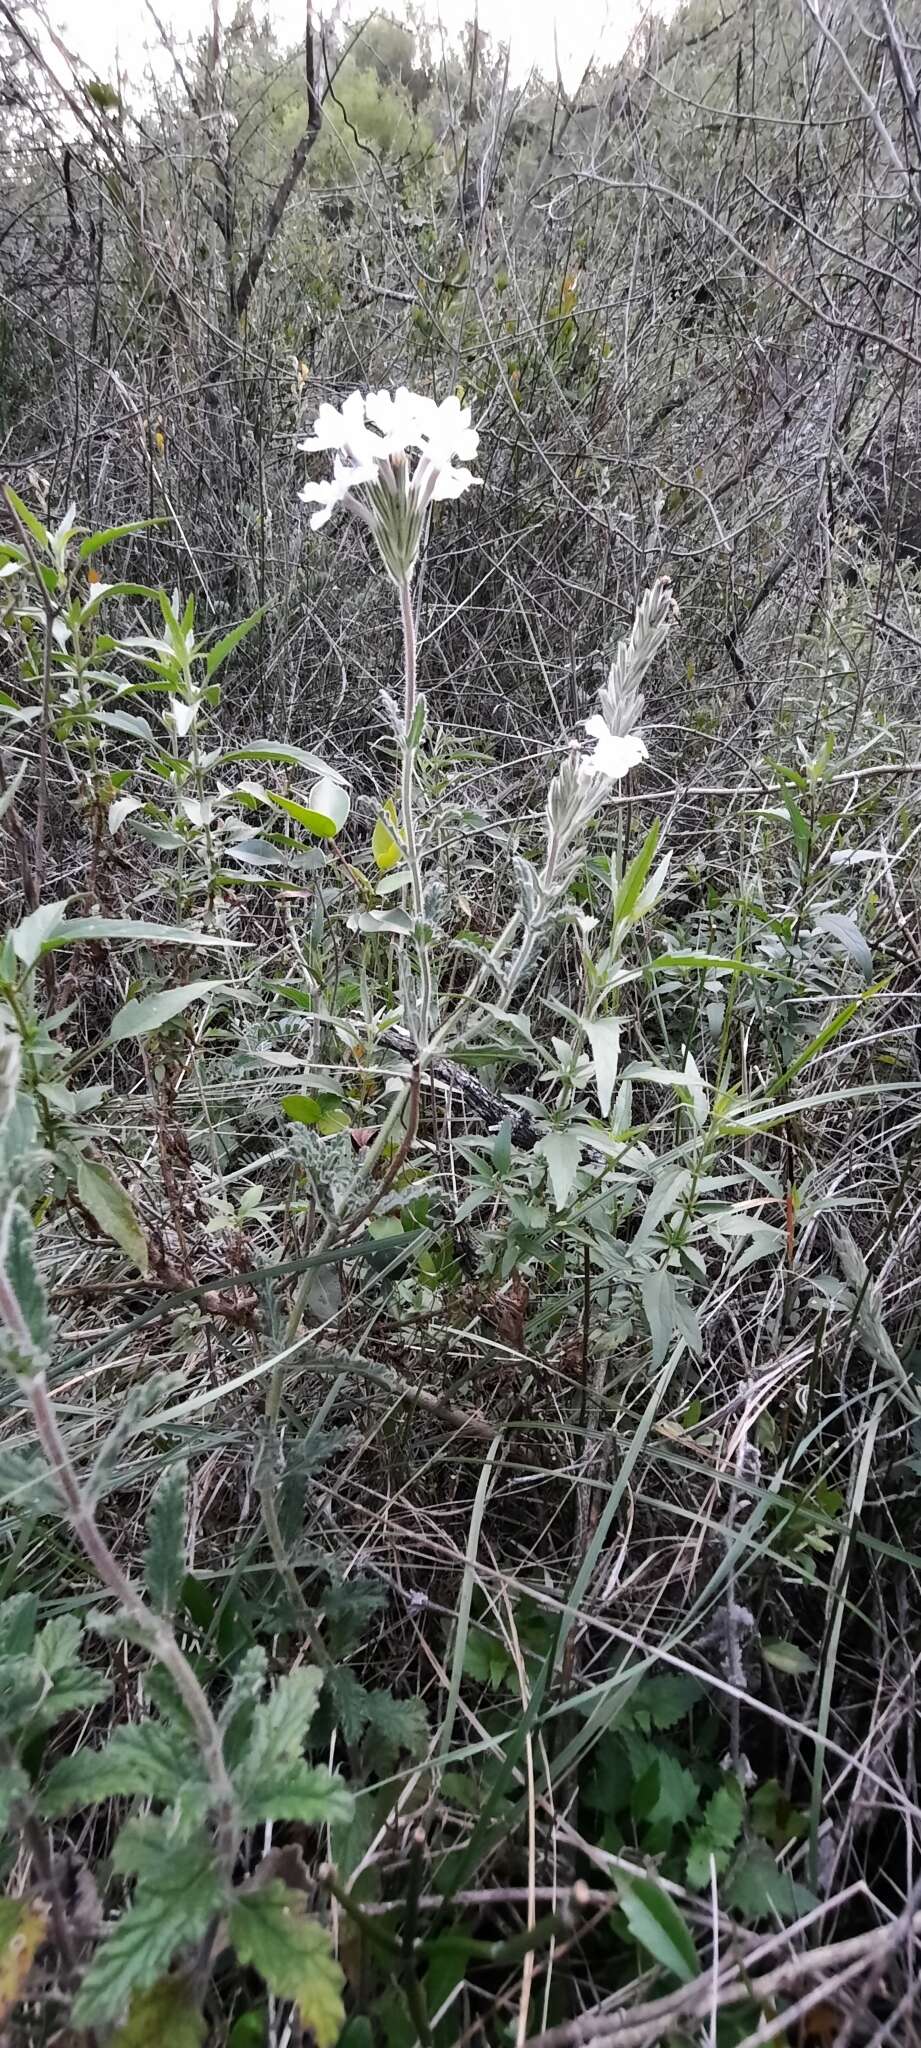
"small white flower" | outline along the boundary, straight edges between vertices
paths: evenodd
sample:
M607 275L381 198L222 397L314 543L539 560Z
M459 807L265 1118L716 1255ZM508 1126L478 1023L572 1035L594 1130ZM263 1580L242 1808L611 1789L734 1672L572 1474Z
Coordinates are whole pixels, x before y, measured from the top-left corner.
M412 575L422 538L425 512L432 501L457 499L477 480L465 465L476 456L479 436L471 424L471 412L453 394L440 403L399 386L396 391L352 392L339 410L325 403L320 406L312 435L301 445L303 452L333 451L333 478L303 486L301 501L318 506L310 521L314 531L324 526L340 502L371 529L388 572L398 583Z
M623 735L614 733L600 714L595 714L584 722L586 732L597 741L592 754L580 756L580 772L587 776L602 777L612 782L620 782L631 769L649 758L647 746L638 732Z

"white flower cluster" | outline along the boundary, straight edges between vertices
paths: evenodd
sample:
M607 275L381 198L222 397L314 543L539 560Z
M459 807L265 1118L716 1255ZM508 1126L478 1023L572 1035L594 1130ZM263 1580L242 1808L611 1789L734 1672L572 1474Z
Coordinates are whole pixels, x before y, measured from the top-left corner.
M352 392L340 409L322 403L311 436L301 444L302 453L333 452L333 478L318 483L308 482L299 494L302 501L319 507L311 516L311 528L321 529L339 503L371 529L389 574L399 583L410 577L419 553L425 513L432 501L455 499L477 481L466 464L476 457L479 436L471 424L471 411L453 395L439 403L401 387L396 391Z

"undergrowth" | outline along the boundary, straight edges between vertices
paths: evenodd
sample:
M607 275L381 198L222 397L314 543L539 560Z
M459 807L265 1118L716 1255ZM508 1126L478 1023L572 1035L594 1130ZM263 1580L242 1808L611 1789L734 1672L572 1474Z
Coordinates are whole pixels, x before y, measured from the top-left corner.
M0 550L6 671L3 824L25 897L0 951L3 1394L2 1706L4 1857L0 2007L16 2041L347 2044L792 2042L822 2003L828 2040L850 2011L856 2040L912 2009L919 1807L913 1734L921 1385L912 1268L918 1250L916 738L805 633L769 742L721 758L718 779L679 777L641 685L667 710L694 669L669 581L649 585L580 736L499 775L487 735L454 734L425 703L425 584L416 571L434 502L470 489L477 437L461 407L379 396L321 416L311 447L338 450L336 480L304 491L324 519L340 500L368 529L368 593L402 625L403 673L384 696L373 760L352 756L347 730L321 757L276 734L236 737L219 692L259 615L200 633L193 598L136 581L131 550L144 522L89 534L73 507L53 532L10 490L11 539ZM48 888L48 811L65 809L89 848L87 871Z

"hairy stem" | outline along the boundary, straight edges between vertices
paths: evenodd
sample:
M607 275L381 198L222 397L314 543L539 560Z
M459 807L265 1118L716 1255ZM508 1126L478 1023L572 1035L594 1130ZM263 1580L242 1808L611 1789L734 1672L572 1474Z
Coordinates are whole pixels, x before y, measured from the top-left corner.
M97 1576L147 1642L152 1655L171 1677L194 1727L213 1796L219 1858L226 1878L230 1879L236 1858L240 1832L234 1790L225 1765L220 1733L203 1690L166 1620L154 1613L118 1564L99 1528L91 1504L85 1496L63 1440L44 1373L39 1373L23 1383L37 1437L61 1496L68 1521Z

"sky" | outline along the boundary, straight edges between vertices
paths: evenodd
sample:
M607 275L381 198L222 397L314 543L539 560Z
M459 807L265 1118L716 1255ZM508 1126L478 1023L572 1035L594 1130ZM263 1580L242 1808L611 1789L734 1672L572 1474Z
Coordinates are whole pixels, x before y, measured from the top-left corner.
M575 87L592 56L613 62L621 53L645 7L640 0L479 0L480 27L493 39L510 43L512 73L520 78L534 65L553 75L557 50L564 87ZM111 77L118 56L125 74L137 76L143 65L145 46L157 41L156 31L143 0L54 0L47 0L48 16L71 50L103 78ZM210 17L211 0L154 0L156 12L178 39L199 33ZM295 42L303 32L304 0L265 0L265 10L277 25L280 36ZM475 0L428 0L426 11L430 20L441 20L452 40L474 12ZM369 5L353 0L335 8L320 1L315 13L362 20L372 11ZM223 18L232 19L234 0L220 0ZM383 11L402 13L401 0L390 0Z

